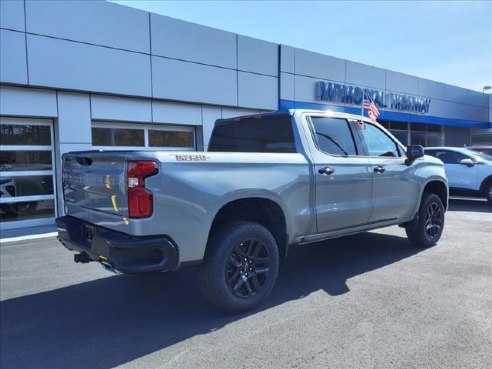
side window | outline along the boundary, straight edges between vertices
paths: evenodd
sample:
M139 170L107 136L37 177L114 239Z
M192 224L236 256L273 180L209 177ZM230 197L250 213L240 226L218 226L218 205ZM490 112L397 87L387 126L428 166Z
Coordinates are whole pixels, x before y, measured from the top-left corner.
M252 116L218 121L215 126L213 132L210 142L208 151L213 152L245 152L268 153L296 153L296 149L291 117L287 115L266 115L264 116Z
M315 135L315 140L320 150L329 154L346 156L351 155L357 155L357 151L353 136L347 120L338 118L316 117L311 117Z
M398 157L402 156L397 144L389 136L376 126L369 123L365 123L364 127L360 131L366 144L369 156L377 156Z
M468 157L460 153L455 152L451 151L443 150L441 151L437 151L434 156L435 156L446 164L459 164L461 160L465 159L469 158Z

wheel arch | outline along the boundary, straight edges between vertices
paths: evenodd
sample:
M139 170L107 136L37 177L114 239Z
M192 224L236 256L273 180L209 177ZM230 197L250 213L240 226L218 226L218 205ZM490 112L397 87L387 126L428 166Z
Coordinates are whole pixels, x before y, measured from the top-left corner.
M487 176L482 182L480 186L480 193L484 193L485 189L485 186L492 182L492 175Z
M432 180L427 183L424 188L423 191L422 195L425 193L434 193L439 196L445 208L446 211L448 207L449 191L447 186L443 181L439 180Z
M287 252L288 238L286 217L282 208L278 203L271 199L256 197L251 197L233 200L225 204L219 209L214 218L208 236L209 241L211 236L223 225L229 222L236 221L249 221L257 223L263 226L270 231L276 242L279 249L279 253L281 257L287 257ZM207 249L210 243L207 242Z

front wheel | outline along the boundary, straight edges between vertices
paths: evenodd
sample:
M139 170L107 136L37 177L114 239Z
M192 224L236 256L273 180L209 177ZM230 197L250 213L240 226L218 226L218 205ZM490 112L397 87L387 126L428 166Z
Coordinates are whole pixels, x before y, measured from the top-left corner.
M492 181L488 181L484 187L484 194L489 204L492 205Z
M275 283L279 267L279 256L277 244L271 233L261 225L253 222L239 221L229 223L218 230L211 238L202 268L200 281L203 294L213 304L223 310L233 312L245 311L257 307L270 293Z
M415 246L424 248L433 246L438 242L442 234L444 223L444 216L445 210L441 200L435 193L424 193L418 213L419 218L416 228L406 228L406 234L411 243Z

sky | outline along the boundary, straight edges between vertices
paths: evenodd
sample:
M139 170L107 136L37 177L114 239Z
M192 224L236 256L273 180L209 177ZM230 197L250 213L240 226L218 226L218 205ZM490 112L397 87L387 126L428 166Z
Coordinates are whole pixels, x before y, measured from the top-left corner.
M142 1L116 0L112 2L252 37L296 47L332 56L466 88L481 92L483 87L492 84L492 0L479 1L279 1Z

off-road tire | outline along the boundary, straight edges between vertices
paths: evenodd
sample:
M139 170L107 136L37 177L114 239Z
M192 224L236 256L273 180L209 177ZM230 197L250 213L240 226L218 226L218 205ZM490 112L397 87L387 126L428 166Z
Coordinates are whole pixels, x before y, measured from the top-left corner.
M413 245L420 248L427 248L435 245L441 237L444 226L444 216L445 210L441 200L437 194L425 192L423 195L420 207L418 213L419 219L416 228L406 228L406 233L408 238Z
M217 230L211 237L208 244L200 275L200 283L203 294L213 305L225 311L232 312L239 312L253 309L260 305L269 295L275 283L279 267L279 254L277 244L271 233L263 226L254 222L242 221L229 222Z

